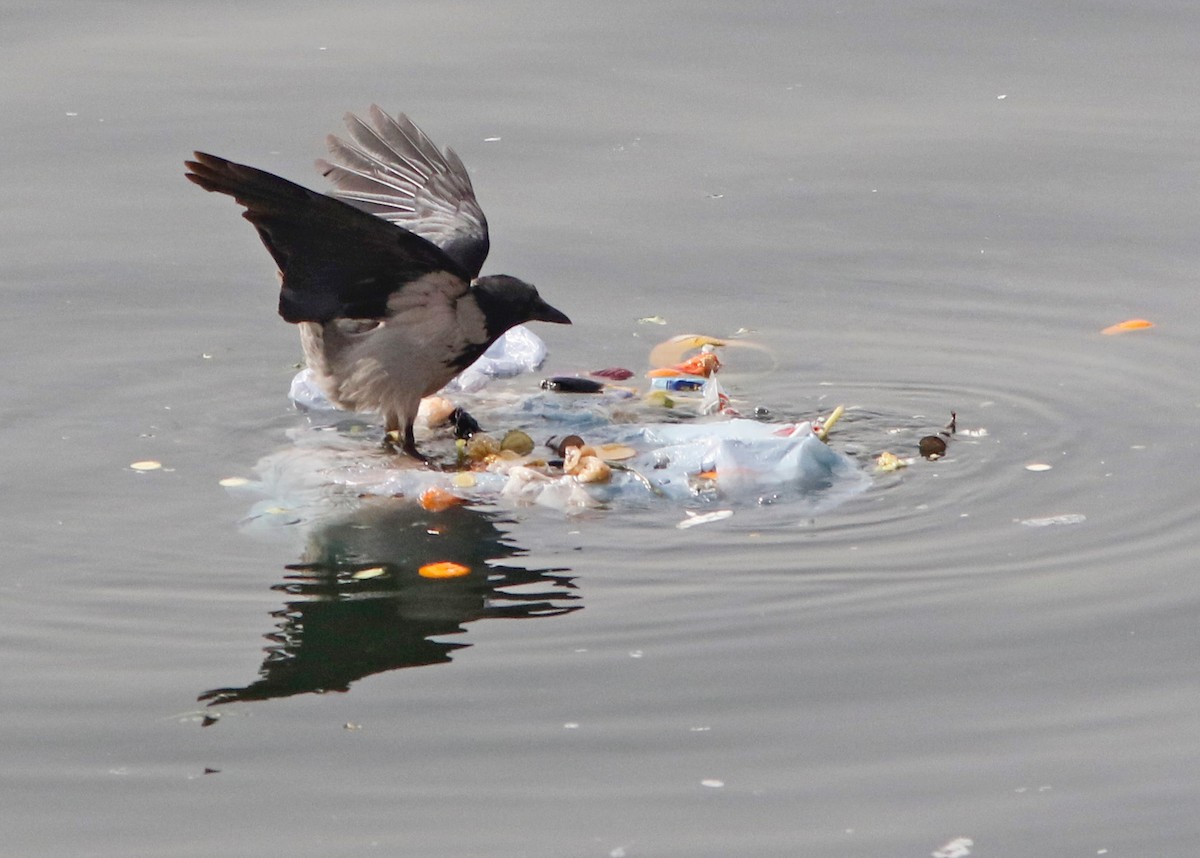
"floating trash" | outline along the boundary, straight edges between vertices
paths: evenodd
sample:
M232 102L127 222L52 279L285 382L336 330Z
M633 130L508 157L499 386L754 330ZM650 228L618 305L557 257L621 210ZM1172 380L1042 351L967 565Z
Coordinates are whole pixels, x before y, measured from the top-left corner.
M457 505L464 503L464 499L441 487L434 485L427 488L420 493L419 500L421 507L428 511L435 512L440 512Z
M1025 470L1032 472L1044 472L1052 469L1052 465L1045 463L1032 463L1025 465Z
M534 448L534 443L531 437L524 431L517 429L507 431L500 443L501 451L511 451L521 456L528 455Z
M470 572L469 567L450 561L441 561L421 566L418 570L419 576L431 579L446 579L467 576Z
M627 380L633 377L634 373L630 370L618 367L612 367L590 372L590 375L615 381L622 381Z
M974 840L964 837L957 837L931 853L932 858L964 858L971 854L970 847L974 845Z
M888 451L884 451L878 455L875 461L875 467L878 472L893 472L906 467L910 464L910 460L903 459Z
M1019 523L1026 526L1035 527L1045 527L1049 526L1077 524L1086 521L1086 516L1082 514L1063 514L1059 515L1037 518L1032 518L1020 520Z
M291 430L292 446L260 460L248 485L265 495L246 519L269 526L317 519L337 507L371 497L417 503L432 513L466 502L543 506L569 513L668 498L684 506L706 505L679 524L682 529L720 520L737 508L794 502L802 515L819 513L866 489L872 481L858 461L823 442L845 409L837 407L822 421L768 422L769 414L756 409L757 420L740 417L717 379L718 361L713 349L751 343L689 333L657 345L652 352L651 366L670 371L657 377L668 381L687 380L702 388L697 392L652 390L643 399L630 389L582 376L551 376L544 389L465 397L452 394L424 399L416 430L432 433L429 449L442 449L433 468L379 448L380 429L372 416L341 413L322 398L306 369L292 381L292 400L309 414L309 425ZM591 396L562 395L562 387L599 391ZM600 378L622 376L625 370L599 370ZM894 457L893 469L911 463Z
M387 571L385 567L377 566L356 571L350 577L354 580L368 580L385 575Z
M558 376L545 379L541 382L541 389L561 393L588 394L596 394L602 392L605 388L604 384L593 379L574 376Z
M628 445L615 443L599 444L595 449L598 456L608 462L613 462L626 460L634 457L638 454L636 449Z
M1154 323L1144 319L1132 319L1114 324L1102 329L1101 333L1105 335L1112 335L1154 327Z
M132 470L144 472L162 469L162 463L154 460L145 460L132 463L129 466Z
M250 479L243 477L228 477L220 480L219 485L226 488L234 488L244 486L250 483Z
M822 421L817 421L814 425L814 430L820 440L827 441L829 433L832 429L840 420L845 413L845 409L843 405L837 405L829 416Z
M675 525L677 529L687 529L693 527L711 523L733 517L734 511L730 509L714 510L707 513L697 513L685 509L685 514L689 516Z

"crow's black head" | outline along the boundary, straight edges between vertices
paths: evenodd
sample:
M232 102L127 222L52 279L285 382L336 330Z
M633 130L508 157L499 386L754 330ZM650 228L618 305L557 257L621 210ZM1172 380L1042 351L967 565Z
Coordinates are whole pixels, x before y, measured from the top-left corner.
M506 275L489 275L474 280L473 292L485 315L489 333L498 336L513 326L532 321L541 321L564 324L571 324L570 319L563 313L545 302L538 293L535 287L516 278Z

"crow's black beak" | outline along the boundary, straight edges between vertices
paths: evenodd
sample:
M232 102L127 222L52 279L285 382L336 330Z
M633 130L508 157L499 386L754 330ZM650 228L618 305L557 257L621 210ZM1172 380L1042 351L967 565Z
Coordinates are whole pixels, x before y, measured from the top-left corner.
M571 324L571 320L565 314L540 299L533 309L533 312L530 317L530 321L540 321L563 324Z

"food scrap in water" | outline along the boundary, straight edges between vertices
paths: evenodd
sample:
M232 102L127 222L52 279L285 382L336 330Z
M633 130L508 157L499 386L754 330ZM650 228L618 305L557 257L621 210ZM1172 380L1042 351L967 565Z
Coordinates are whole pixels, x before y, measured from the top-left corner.
M1101 333L1105 335L1112 335L1154 327L1154 323L1144 319L1130 319L1112 325L1102 329Z
M439 561L421 566L418 570L419 576L431 579L446 579L465 576L471 572L468 566L451 561Z
M667 367L651 369L646 376L652 378L666 378L678 376L692 376L706 379L719 370L721 363L716 354L711 350L711 346L706 345L703 351L687 359Z
M464 499L443 488L436 486L430 486L423 491L419 497L419 502L423 509L433 512L440 512L460 504L464 503Z
M350 577L354 580L368 580L385 575L387 571L385 567L381 566L377 566L359 570L353 573Z
M449 423L453 426L456 439L469 439L475 434L480 432L481 428L478 422L468 413L460 407L454 409L450 414L448 418Z
M567 376L558 376L545 379L541 383L541 389L562 393L594 394L601 392L604 388L603 383L587 378Z
M676 524L676 529L685 529L726 519L732 517L734 513L732 509L724 509L703 513L697 513L690 510L684 510L688 517Z
M944 430L935 435L924 436L919 442L919 451L922 457L931 460L935 460L945 455L948 442L956 431L956 412L951 411L951 420Z
M534 443L531 437L525 432L519 429L511 429L504 436L500 443L500 449L514 452L519 456L523 456L528 454L534 449Z
M634 373L630 370L618 367L612 367L590 372L590 375L615 381L622 381L633 377Z
M883 451L876 459L876 470L882 472L892 472L908 466L910 460L901 459L891 452Z

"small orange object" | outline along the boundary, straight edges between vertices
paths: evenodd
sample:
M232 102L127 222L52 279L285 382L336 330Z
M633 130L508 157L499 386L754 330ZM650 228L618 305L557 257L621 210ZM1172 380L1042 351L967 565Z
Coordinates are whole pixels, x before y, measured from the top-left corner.
M708 378L720 368L721 364L716 354L711 352L702 352L684 361L665 368L658 368L652 369L647 373L647 377L672 377L682 375L698 376Z
M419 502L423 509L433 512L440 512L458 504L464 503L464 499L439 486L431 486L422 492L419 498Z
M1110 335L1148 328L1154 327L1154 323L1144 319L1131 319L1109 326L1100 332L1105 335Z
M421 566L417 573L422 577L433 579L445 579L465 576L470 573L470 567L451 561L440 561Z
M696 476L698 479L707 480L715 480L719 477L717 471L715 470L709 470L698 472Z

